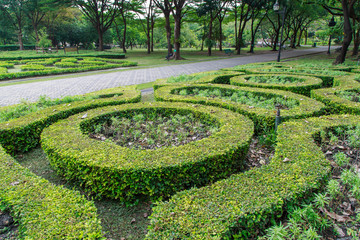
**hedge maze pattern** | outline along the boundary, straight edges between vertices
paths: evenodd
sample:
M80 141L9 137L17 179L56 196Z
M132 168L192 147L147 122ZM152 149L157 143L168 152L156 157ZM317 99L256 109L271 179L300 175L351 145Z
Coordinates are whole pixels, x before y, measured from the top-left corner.
M337 126L354 125L359 123L360 106L358 102L344 98L341 94L349 92L360 93L360 87L358 69L350 67L341 67L325 71L321 66L315 69L305 65L297 67L290 64L264 63L241 66L173 80L163 79L156 81L154 86L157 103L140 103L140 92L130 88L109 89L93 93L103 98L75 102L70 105L59 105L0 124L0 171L5 174L0 175L0 199L8 205L19 218L22 239L102 239L102 233L95 206L77 192L53 185L20 166L11 156L18 152L26 152L40 143L54 168L67 179L80 181L88 192L117 199L125 203L131 203L140 199L159 200L153 210L147 239L218 239L245 238L283 214L288 202L296 202L322 187L327 180L331 168L320 149L314 142L314 137L322 130ZM109 142L99 142L86 136L97 123L106 121L114 115L131 116L137 113L151 114L157 112L170 114L191 112L204 121L218 125L220 130L208 138L176 147L161 148L154 150L137 150L121 147ZM243 92L268 98L279 97L297 103L291 108L281 110L283 121L278 130L275 154L270 164L241 173L243 158L247 151L252 135L261 133L266 128L273 128L275 111L214 97L179 94L194 89L232 93ZM245 80L255 76L281 79L277 84L250 84ZM302 84L282 81L284 75L300 79ZM39 202L38 194L43 196Z

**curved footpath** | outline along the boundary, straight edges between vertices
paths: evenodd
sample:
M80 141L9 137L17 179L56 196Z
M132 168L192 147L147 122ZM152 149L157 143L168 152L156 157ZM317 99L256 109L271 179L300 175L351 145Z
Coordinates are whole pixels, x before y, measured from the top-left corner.
M250 63L271 61L275 60L277 56L277 52L273 52L266 54L247 56L218 60L159 67L143 69L131 69L124 71L108 73L103 72L95 75L61 79L29 83L0 87L0 106L4 106L19 103L22 99L26 99L30 101L36 101L41 95L45 95L49 97L54 98L70 95L75 95L82 94L113 87L138 84L155 81L156 79L185 74L221 69ZM324 52L328 49L325 47L307 49L286 51L282 52L282 58L289 58Z

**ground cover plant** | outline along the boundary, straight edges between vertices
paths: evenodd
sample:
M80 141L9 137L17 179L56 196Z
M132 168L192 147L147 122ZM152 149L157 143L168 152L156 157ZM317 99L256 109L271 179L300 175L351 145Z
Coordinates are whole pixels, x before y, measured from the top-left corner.
M341 98L354 102L360 102L360 93L355 91L351 91L349 90L347 91L340 91L336 92L336 95L340 97Z
M159 79L154 82L153 87L155 90L161 87L166 86L177 84L184 84L189 83L193 84L210 83L226 84L230 84L230 78L236 76L243 74L243 73L232 71L210 71L206 72L202 72L188 75L184 75L176 76L164 79Z
M237 103L244 104L255 107L274 110L277 107L281 109L290 109L299 106L299 101L293 99L289 99L276 95L267 95L255 92L235 91L227 90L229 91L222 91L219 89L203 89L194 87L196 88L185 89L179 90L175 90L174 93L175 94L186 96L195 96L211 98L217 98L232 101Z
M61 98L52 99L44 95L39 97L39 99L35 102L31 102L24 100L19 104L13 106L5 107L0 108L0 123L4 122L21 117L33 112L39 111L48 107L63 104L68 104L73 102L86 100L97 99L101 97L101 95L86 95L72 96L68 96Z
M230 84L240 86L254 87L274 89L279 89L289 91L296 93L305 95L310 97L310 93L312 89L322 88L323 82L320 78L308 76L292 75L288 75L282 74L284 75L272 74L254 74L250 75L242 75L230 78Z
M318 141L323 152L332 165L332 170L331 179L327 184L322 191L314 195L312 199L304 202L302 206L294 206L290 209L287 217L283 219L280 223L267 229L264 237L258 239L318 239L322 238L331 239L343 238L356 239L360 238L360 176L356 173L359 168L360 144L360 123L356 127L346 128L339 127L320 132Z
M8 60L5 64L1 65L4 70L0 72L0 80L5 80L28 77L62 74L65 73L72 73L88 71L134 66L138 63L129 61L116 59L110 59L98 57L64 57L62 58L42 58L19 60Z
M111 121L96 125L94 133L89 134L92 138L99 139L103 141L110 140L121 146L137 149L154 149L166 146L177 146L205 138L218 131L217 126L213 126L203 123L192 114L182 115L177 114L169 116L163 116L162 114L150 115L138 114L130 118L124 118L114 117L109 120Z

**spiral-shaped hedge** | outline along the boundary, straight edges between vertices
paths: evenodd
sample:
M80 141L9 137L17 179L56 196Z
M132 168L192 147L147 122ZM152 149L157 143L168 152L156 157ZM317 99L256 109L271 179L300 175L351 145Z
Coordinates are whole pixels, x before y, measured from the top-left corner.
M114 198L124 202L131 203L141 198L156 199L167 197L180 190L209 183L228 176L242 169L243 159L247 153L250 140L253 134L253 124L250 120L243 116L228 110L205 106L180 103L142 103L97 109L85 112L87 116L85 120L80 117L85 114L76 115L54 124L45 130L41 137L41 145L50 160L51 164L59 173L68 179L80 181L87 190L101 196ZM153 150L139 150L131 149L117 145L111 142L102 142L91 138L86 134L91 131L94 125L105 121L114 116L125 117L138 113L147 114L156 112L168 115L186 113L192 113L199 119L219 125L219 131L206 138L175 147L165 147Z

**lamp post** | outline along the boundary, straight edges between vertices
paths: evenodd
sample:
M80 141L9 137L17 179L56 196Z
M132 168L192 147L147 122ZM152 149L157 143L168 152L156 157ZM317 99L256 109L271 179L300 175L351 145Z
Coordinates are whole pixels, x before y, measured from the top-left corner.
M330 47L331 49L331 45L332 35L330 31L329 41L328 48L328 50L327 54L330 54L331 52ZM336 23L334 19L334 17L333 15L329 23L328 24L329 27L333 27L337 24Z
M274 12L282 15L282 22L281 33L279 49L278 53L277 62L280 62L281 56L282 44L284 28L285 19L286 9L286 5L285 5L283 10L282 11L278 11L280 10L280 6L278 0L276 0L276 2L273 7Z

